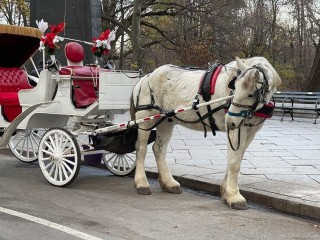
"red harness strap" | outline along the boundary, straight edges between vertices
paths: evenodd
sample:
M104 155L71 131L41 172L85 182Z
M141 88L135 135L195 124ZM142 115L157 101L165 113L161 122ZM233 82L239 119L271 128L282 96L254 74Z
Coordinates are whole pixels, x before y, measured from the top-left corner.
M273 114L275 106L275 104L274 103L270 101L269 103L264 104L264 106L260 109L253 113L254 116L262 118L271 118Z
M217 78L219 74L220 73L223 66L219 65L221 66L218 66L213 75L211 80L210 93L212 96L214 93L215 87Z

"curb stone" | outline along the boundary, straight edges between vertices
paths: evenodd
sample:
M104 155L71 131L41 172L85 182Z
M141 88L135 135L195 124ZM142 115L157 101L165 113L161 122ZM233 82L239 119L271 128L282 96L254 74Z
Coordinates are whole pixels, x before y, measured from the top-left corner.
M240 186L241 193L246 199L249 202L261 205L265 207L274 209L285 213L294 215L305 218L309 218L320 221L320 208L306 203L302 200L297 200L287 197L286 199L278 194L272 193L268 193L255 189ZM212 195L216 196L220 196L220 184L210 183L181 176L174 176L175 179L180 183L182 187L186 187L191 189L203 191ZM146 171L147 177L154 179L158 179L158 172Z

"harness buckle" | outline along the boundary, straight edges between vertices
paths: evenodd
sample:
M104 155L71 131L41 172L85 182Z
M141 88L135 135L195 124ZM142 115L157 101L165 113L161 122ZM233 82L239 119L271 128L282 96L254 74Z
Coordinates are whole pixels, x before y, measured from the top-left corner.
M196 95L193 100L192 107L192 109L197 110L198 110L197 104L198 106L199 102L199 98L200 94L199 93L197 94Z

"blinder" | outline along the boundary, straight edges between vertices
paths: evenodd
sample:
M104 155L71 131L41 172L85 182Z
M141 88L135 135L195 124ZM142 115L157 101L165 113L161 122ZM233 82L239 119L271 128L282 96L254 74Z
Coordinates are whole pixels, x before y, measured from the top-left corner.
M230 88L231 90L235 90L235 82L238 77L239 76L234 76L230 82L229 81L228 88Z
M229 82L228 87L229 88L232 90L235 90L235 82L237 79L241 74L241 70L239 69L237 69L237 75L233 77L231 81Z

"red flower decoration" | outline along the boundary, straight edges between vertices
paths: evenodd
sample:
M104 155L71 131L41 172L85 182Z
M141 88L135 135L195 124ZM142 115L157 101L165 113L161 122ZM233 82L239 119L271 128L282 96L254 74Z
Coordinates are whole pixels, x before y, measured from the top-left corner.
M64 30L65 24L63 21L61 24L50 26L51 32L52 33L47 33L41 38L41 42L43 42L43 44L47 52L51 55L53 55L54 54L56 49L60 47L57 44L58 41L60 41L56 39L58 33L59 33Z
M111 31L109 30L111 29L107 29L104 33L103 31L98 38L93 38L93 41L100 40L100 41L108 39L108 37Z
M65 23L63 22L57 25L49 26L51 30L52 33L56 34L56 35L62 31L63 31L64 27L65 27Z
M110 29L105 30L107 31L102 32L98 38L93 38L94 44L91 50L95 56L100 57L103 55L107 55L108 54L110 49L111 49L111 40L112 42L115 38L115 33L114 31L110 31Z

